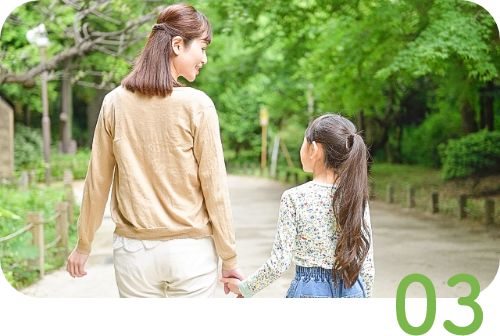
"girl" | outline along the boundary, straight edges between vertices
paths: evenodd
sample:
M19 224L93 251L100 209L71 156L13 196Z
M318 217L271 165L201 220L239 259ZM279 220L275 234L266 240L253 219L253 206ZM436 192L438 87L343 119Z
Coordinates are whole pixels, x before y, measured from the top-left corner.
M220 279L235 293L249 298L278 278L287 270L293 260L296 265L296 273L286 296L287 298L326 297L346 298L371 296L374 278L373 249L368 203L367 170L367 149L361 136L357 133L354 125L347 119L338 115L329 114L316 118L306 130L300 153L303 171L313 173L314 180L283 192L279 213L277 233L270 258L253 274L244 281L228 278Z
M210 25L205 16L189 5L177 4L167 7L161 12L131 73L122 81L122 85L107 94L103 101L95 132L78 225L78 243L68 259L67 269L71 276L80 277L86 275L85 268L95 232L101 224L109 190L112 183L111 208L112 218L116 225L113 247L116 282L121 297L209 297L213 295L217 282L218 257L222 258L222 276L243 278L237 267L234 234L218 119L213 102L205 93L179 84L178 77L182 76L190 82L194 81L200 70L207 62L206 49L212 38Z

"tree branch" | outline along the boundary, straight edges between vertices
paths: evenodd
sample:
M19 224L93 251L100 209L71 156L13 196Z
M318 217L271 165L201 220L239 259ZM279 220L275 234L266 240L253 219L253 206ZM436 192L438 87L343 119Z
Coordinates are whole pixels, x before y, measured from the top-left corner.
M102 51L117 56L119 52L123 51L129 44L137 42L136 35L127 33L132 31L155 18L164 7L159 6L149 13L142 16L135 20L127 22L124 28L113 32L88 32L84 23L84 38L80 35L75 40L75 45L51 57L46 63L38 65L22 73L13 73L8 70L4 66L0 65L0 84L7 83L16 83L28 86L33 85L35 77L46 71L54 70L64 61L80 57L94 50ZM104 46L109 46L109 41L113 39L124 41L119 47L117 51L110 50ZM92 8L82 11L89 12Z

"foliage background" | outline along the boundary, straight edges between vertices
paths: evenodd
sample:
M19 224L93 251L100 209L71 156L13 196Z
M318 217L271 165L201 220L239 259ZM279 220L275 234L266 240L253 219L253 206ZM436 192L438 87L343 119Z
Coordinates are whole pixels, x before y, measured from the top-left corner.
M479 6L464 0L246 0L208 1L197 0L189 2L208 17L213 26L213 41L208 50L208 64L194 83L186 84L203 90L212 98L218 110L226 160L230 168L259 164L261 151L260 109L265 106L270 114L268 140L270 157L274 138L278 135L290 154L292 168L281 151L277 162L281 173L287 170L305 178L300 171L299 147L309 120L324 113L339 113L351 119L361 130L372 156L371 174L377 188L378 197L382 197L385 183L396 183L403 203L407 184L419 185L422 189L416 194L425 200L430 189L440 188L454 197L460 189L474 196L491 195L497 198L500 192L498 131L500 124L500 48L498 28L491 16ZM140 52L154 19L133 30L134 39L125 49L101 48L77 55L68 62L61 62L49 75L49 105L52 141L52 173L56 179L61 179L64 169L71 168L76 179L84 179L95 125L103 97L129 72L134 59ZM0 39L0 80L5 72L22 74L41 63L38 49L27 42L26 31L44 22L51 43L47 50L49 60L75 46L74 27L79 25L91 32L111 32L119 30L140 17L172 2L120 0L104 1L99 0L77 1L41 0L18 7L5 22ZM16 178L24 170L34 170L39 180L45 175L41 151L41 112L40 81L38 76L30 83L8 83L0 81L0 96L12 106L15 112L15 154ZM22 219L28 211L39 209L48 212L62 194L57 188L21 191L12 186L0 186L0 211L14 213L19 217L0 216L0 237L10 233L24 224ZM71 79L72 106L71 131L79 149L75 156L58 152L61 139L62 79L64 71L68 71ZM32 255L27 236L3 249L17 252L17 257L3 255L2 261L12 266L5 274L21 287L32 281L33 274L14 271L23 269L20 261ZM471 202L471 214L479 213L479 203ZM79 14L91 8L95 9L81 19ZM445 185L444 178L459 184Z

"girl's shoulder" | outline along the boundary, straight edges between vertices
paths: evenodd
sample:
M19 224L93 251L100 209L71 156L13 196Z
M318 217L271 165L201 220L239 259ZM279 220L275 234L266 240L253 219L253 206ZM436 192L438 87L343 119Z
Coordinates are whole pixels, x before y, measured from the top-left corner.
M311 200L317 198L331 197L333 192L335 191L335 186L333 185L324 184L312 181L309 181L297 186L288 189L283 192L282 199L288 199L295 203L300 203L304 201Z
M294 199L298 197L302 197L307 195L314 191L314 186L311 180L308 182L304 183L291 188L284 191L282 197L283 198L287 197L290 198Z
M335 190L335 185L331 184L327 184L314 181L309 181L291 188L285 191L285 193L296 194L308 193L313 192L315 193L323 191L328 192Z

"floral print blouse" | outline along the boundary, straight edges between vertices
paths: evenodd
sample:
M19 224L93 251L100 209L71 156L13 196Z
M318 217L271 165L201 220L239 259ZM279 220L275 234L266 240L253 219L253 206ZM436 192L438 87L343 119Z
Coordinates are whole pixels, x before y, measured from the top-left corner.
M254 273L244 281L240 283L239 289L245 297L250 297L270 284L281 276L289 267L292 261L297 265L305 267L320 267L332 270L334 262L333 256L339 236L336 232L336 227L332 204L332 198L335 191L334 185L311 181L285 191L281 198L277 231L270 258ZM360 276L364 282L367 297L371 297L375 272L373 258L373 243L369 209L368 205L364 214L369 229L370 243L370 249L360 271Z

